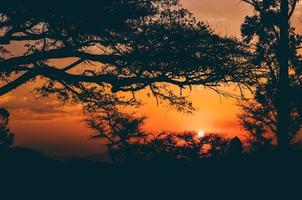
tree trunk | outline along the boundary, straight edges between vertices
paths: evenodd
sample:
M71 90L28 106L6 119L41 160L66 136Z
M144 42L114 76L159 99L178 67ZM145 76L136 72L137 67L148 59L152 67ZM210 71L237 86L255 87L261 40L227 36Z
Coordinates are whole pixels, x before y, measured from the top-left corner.
M279 58L279 73L278 96L278 123L277 130L278 148L281 153L285 154L289 149L289 124L290 120L289 103L289 64L288 66L289 58L289 19L288 15L289 9L289 5L288 0L281 0L281 4L280 27L280 39L278 56Z

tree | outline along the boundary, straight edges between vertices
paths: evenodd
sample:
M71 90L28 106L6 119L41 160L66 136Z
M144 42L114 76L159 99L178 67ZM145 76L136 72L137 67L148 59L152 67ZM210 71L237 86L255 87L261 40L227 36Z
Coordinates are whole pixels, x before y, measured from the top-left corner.
M133 93L146 88L160 100L165 100L180 110L192 109L192 105L182 96L176 94L167 85L175 85L182 89L187 86L200 85L211 88L223 83L233 82L237 83L246 81L249 73L249 69L244 67L246 63L246 53L239 42L233 39L221 37L213 33L207 25L198 21L186 10L181 7L178 0L107 0L101 1L93 0L72 2L55 0L43 0L38 2L33 0L13 0L0 3L0 48L1 52L0 71L1 80L0 95L5 94L27 82L37 80L37 90L43 97L55 93L61 100L68 101L81 102L87 110L95 107L103 108L109 105L125 105L138 103L135 98L122 98L116 92L129 92ZM21 48L23 52L20 56L16 50ZM69 63L62 67L62 61Z
M255 94L253 99L243 100L239 105L242 111L238 116L240 120L241 124L252 136L251 140L253 144L254 148L259 149L261 146L265 148L269 146L275 141L277 133L277 120L278 122L277 113L277 89L275 84L270 80L264 83L259 83L256 88ZM289 101L290 119L288 135L289 137L289 141L294 142L298 133L301 128L302 124L302 101L301 97L302 87L302 83L299 77L300 72L297 68L296 74L290 75L290 82L289 93L294 95L289 96Z
M277 126L278 144L280 152L284 153L288 151L289 139L288 135L289 129L290 116L289 109L289 63L288 65L289 59L289 15L288 17L289 11L289 4L288 0L281 0L280 5L280 17L279 22L280 34L279 49L278 53L279 71L278 94L278 104L277 108L278 112L278 122ZM293 0L294 4L296 5L297 0ZM294 10L294 6L292 9Z
M109 155L114 163L123 161L128 160L132 153L135 153L130 150L130 146L139 143L143 140L146 139L147 135L142 129L143 122L145 118L143 117L136 117L130 114L122 113L115 108L107 109L106 108L105 112L92 113L86 120L88 127L93 129L98 132L92 137L95 139L100 139L104 140L107 146ZM123 153L119 153L122 148Z
M230 146L230 141L227 139L215 134L209 134L201 138L197 136L197 134L193 132L176 133L166 132L156 133L154 134L143 130L142 126L144 122L145 117L138 117L132 114L122 113L113 108L110 112L97 113L91 114L86 121L89 127L96 131L96 134L92 137L95 139L101 139L107 146L109 154L113 163L119 163L135 161L153 161L158 160L165 161L178 160L193 161L205 158L213 158L222 156L227 154Z
M234 137L230 142L229 152L228 152L231 156L236 157L241 156L243 152L243 145L241 141L238 137Z
M7 126L9 121L9 113L6 109L2 108L0 108L0 153L9 148L13 143L14 138L14 134L9 130Z
M258 80L255 84L256 89L255 100L241 106L244 112L240 116L243 126L249 130L257 138L262 137L264 133L270 132L276 135L279 149L283 153L287 151L289 142L301 127L301 101L297 95L293 96L289 96L289 91L293 94L299 94L301 90L301 83L300 79L301 73L301 58L297 51L301 45L302 38L289 23L290 19L294 12L297 1L289 1L285 0L273 1L243 0L253 6L257 13L256 15L246 17L244 24L242 26L242 33L244 41L250 44L254 43L254 49L250 50L255 53L251 60L256 67L255 74ZM289 75L289 67L293 73Z

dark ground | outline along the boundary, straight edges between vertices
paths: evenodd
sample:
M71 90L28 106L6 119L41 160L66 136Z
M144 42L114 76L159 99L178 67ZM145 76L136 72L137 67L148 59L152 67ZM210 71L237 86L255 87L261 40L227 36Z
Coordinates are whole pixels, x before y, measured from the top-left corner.
M74 160L66 162L56 161L31 150L14 148L1 155L1 176L0 199L92 199L143 199L147 198L158 199L197 199L231 199L235 198L244 199L252 198L257 199L277 197L281 199L301 199L301 180L302 162L301 152L293 152L288 156L282 158L274 154L260 155L244 155L239 158L223 157L225 158L203 160L192 162L162 160L143 162L134 162L116 165L84 160Z

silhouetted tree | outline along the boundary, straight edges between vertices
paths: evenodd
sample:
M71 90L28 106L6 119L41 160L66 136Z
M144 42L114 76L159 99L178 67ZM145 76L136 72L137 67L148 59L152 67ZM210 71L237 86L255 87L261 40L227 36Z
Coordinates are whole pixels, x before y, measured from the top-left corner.
M95 114L87 119L88 126L96 131L96 135L92 138L102 139L108 147L108 152L113 162L116 163L136 161L143 161L158 160L162 161L177 160L193 161L205 158L224 156L227 152L229 147L229 140L214 134L210 134L201 138L197 137L197 134L192 132L184 133L177 133L165 132L154 134L142 130L142 126L144 119L143 117L136 117L132 115L120 112L114 109L109 112L100 114Z
M64 101L70 100L85 103L85 108L100 107L113 104L136 104L135 98L123 99L112 93L121 92L135 92L149 87L150 93L159 99L168 101L172 105L181 110L192 109L192 105L183 97L174 93L166 85L175 85L182 89L187 86L200 85L211 88L221 83L236 82L245 82L248 76L249 69L244 67L246 62L244 58L246 54L238 41L216 35L204 23L196 21L194 17L186 10L181 7L178 0L108 0L100 1L94 0L69 2L56 0L43 0L38 2L33 0L12 0L1 2L0 9L1 80L0 95L5 94L25 83L39 78L37 89L42 95L56 94Z
M302 36L296 33L294 28L289 25L289 21L295 9L297 1L279 0L275 1L243 0L253 6L256 12L255 16L247 16L242 26L242 33L244 41L248 44L253 44L250 51L254 53L250 62L256 66L255 74L258 79L255 83L256 90L255 99L242 106L244 113L240 116L243 126L251 132L254 136L258 137L268 132L274 133L277 137L279 149L283 152L287 151L288 144L291 138L299 129L301 125L301 100L295 95L290 97L288 92L293 92L293 94L300 93L301 60L297 50L301 46ZM289 66L293 70L289 76Z
M241 141L238 137L234 137L234 138L230 140L228 152L230 156L236 156L236 157L241 155L243 152L243 146Z
M130 145L137 143L144 139L146 136L145 132L143 132L141 127L144 119L144 117L134 117L133 115L119 112L116 108L112 107L112 109L106 109L104 112L91 114L86 120L89 127L97 131L93 138L98 138L104 140L108 148L109 153L113 162L120 162L124 160L128 160L128 156L129 158L133 152L129 148ZM124 153L123 154L119 153L120 149L123 149Z
M9 113L6 109L2 108L0 108L0 152L2 152L8 149L13 143L14 138L14 134L9 130L7 126L9 121Z
M289 25L290 21L289 12L289 0L281 0L280 5L280 18L279 20L280 36L278 56L279 68L278 96L277 95L278 100L277 111L278 111L277 116L278 120L277 125L277 133L279 150L284 153L288 151L289 141L289 135L288 137L289 129L290 118L289 101L289 86L290 88L289 81L289 49L290 51L289 44L289 31L290 26ZM290 2L295 2L295 6L297 1L296 0Z
M277 103L277 90L276 85L270 82L266 82L258 85L253 99L244 101L240 105L242 111L239 115L239 118L242 125L252 135L251 142L255 145L259 147L262 145L268 146L274 142L277 131L277 109L276 111ZM302 122L302 101L301 97L302 87L301 82L297 75L291 75L290 80L290 93L294 94L289 97L290 106L289 104L290 113L289 136L291 141L294 141L295 137L298 133L301 128Z

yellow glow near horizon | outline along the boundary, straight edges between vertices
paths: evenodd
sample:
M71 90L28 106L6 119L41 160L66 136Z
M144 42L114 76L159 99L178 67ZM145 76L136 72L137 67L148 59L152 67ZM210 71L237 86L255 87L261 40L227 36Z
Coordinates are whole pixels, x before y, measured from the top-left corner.
M205 131L203 130L199 130L197 133L198 137L201 138L205 136Z

